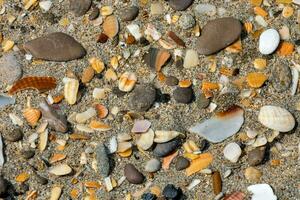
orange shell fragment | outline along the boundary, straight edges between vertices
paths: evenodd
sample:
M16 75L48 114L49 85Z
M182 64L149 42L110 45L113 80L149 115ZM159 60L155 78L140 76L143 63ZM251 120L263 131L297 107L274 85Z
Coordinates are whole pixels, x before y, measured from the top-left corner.
M186 170L186 175L189 176L202 170L209 166L213 160L213 157L211 153L203 153L205 154L200 154L198 158L194 160L192 160L190 165Z

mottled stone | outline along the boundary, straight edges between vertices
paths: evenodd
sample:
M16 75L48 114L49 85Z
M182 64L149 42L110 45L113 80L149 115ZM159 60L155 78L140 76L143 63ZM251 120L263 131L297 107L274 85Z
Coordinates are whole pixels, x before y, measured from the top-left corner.
M4 139L9 141L12 142L16 142L20 140L22 140L23 136L23 133L21 129L20 128L16 128L10 131L5 132L3 135Z
M249 165L254 166L259 165L264 160L266 148L264 147L259 147L257 148L256 148L252 150L248 153L248 161Z
M183 14L179 19L179 25L180 25L182 29L189 29L195 26L196 23L194 17L192 15L188 14Z
M90 8L92 3L92 0L69 0L69 7L70 9L75 15L77 17L83 16Z
M180 11L186 10L193 2L193 0L170 0L168 1L170 6L171 7L175 10Z
M189 168L190 163L191 162L187 159L181 156L177 158L175 164L175 166L176 170L180 171L186 169L188 166Z
M186 88L179 87L174 90L173 95L174 99L179 103L183 103L186 104L191 103L192 99L193 101L194 92L193 94L193 89L191 88L192 87Z
M105 177L109 176L110 170L110 163L108 155L108 150L106 146L104 144L100 143L101 144L98 144L95 151L96 153L96 159L97 163L98 171L103 178L107 178Z
M136 6L130 6L132 7L125 8L125 9L121 11L120 16L121 20L126 21L131 21L133 20L138 16L139 12L139 8Z
M146 111L152 106L155 101L156 97L156 90L153 86L149 84L144 84L146 85L139 85L135 87L129 99L129 105L130 109L140 111Z
M21 59L19 54L15 52L9 52L11 53L4 54L0 59L0 83L7 84L12 84L16 81L20 79L22 76L22 70Z

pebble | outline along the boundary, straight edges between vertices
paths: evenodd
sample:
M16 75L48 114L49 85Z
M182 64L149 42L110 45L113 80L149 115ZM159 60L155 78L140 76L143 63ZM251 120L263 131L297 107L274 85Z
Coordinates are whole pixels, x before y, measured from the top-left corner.
M129 105L130 109L139 111L143 112L148 110L154 104L156 97L156 90L152 85L148 84L144 84L142 85L137 85L132 92L130 97L129 98Z
M180 171L186 169L188 166L189 168L190 162L190 161L182 156L180 156L176 159L175 166L176 170Z
M13 130L9 131L3 135L5 139L11 142L16 142L22 140L23 136L23 133L21 129L19 128L14 128Z
M191 87L185 88L178 87L174 90L173 95L173 96L176 101L176 102L181 103L188 104L192 102L194 95L193 89Z
M152 3L150 9L151 16L152 15L160 15L164 13L164 8L162 4L158 2L156 3Z
M172 76L168 76L167 78L166 76L165 84L168 86L174 86L178 85L179 81L176 77Z
M48 0L44 1L39 2L39 4L40 8L46 12L48 12L50 9L53 3L52 1Z
M155 172L159 171L161 168L161 162L157 159L154 158L150 160L146 163L145 167L145 171L148 172L152 173Z
M221 175L219 171L215 171L214 173L213 171L212 178L212 182L214 194L217 195L221 193L222 191L222 182Z
M77 17L83 16L90 8L92 3L92 0L69 0L69 7L70 9L75 15Z
M35 39L25 43L24 45L24 49L28 52L33 55L34 58L52 61L68 61L78 59L83 57L86 55L86 51L83 46L79 43L71 36L61 32L55 32Z
M261 54L267 55L273 53L277 48L279 44L280 40L280 36L276 29L267 29L260 35L259 42L259 50Z
M181 28L187 30L185 29L189 29L195 26L196 23L194 17L192 15L188 14L183 14L179 19L179 25Z
M273 86L275 90L279 93L286 91L290 86L292 81L292 74L290 69L285 63L281 63L279 64L275 64L272 68L272 75L271 73L272 78L271 81Z
M193 0L169 0L168 2L171 8L172 8L177 11L182 11L187 9L193 2Z
M39 175L40 174L35 173L35 178L38 183L42 185L45 185L49 182L47 178L44 177Z
M89 20L95 20L97 17L98 19L98 17L100 13L99 8L95 6L92 10L92 11L89 16Z
M110 161L108 155L108 150L106 146L104 144L100 143L101 144L98 144L95 151L96 153L96 159L97 163L98 171L103 179L109 176L110 170Z
M163 193L162 193L165 198L170 199L175 199L178 195L179 197L179 192L177 188L172 184L168 184L168 186L167 184L163 190Z
M180 144L180 140L177 138L174 139L168 142L164 143L160 143L156 145L153 151L154 155L158 156L159 157L164 157L170 154L176 149L177 149Z
M121 20L126 21L131 21L133 20L138 16L139 12L139 8L136 6L132 6L128 8L126 8L123 10L122 11L120 14L120 16Z
M20 79L22 76L22 68L20 56L18 53L14 52L10 52L3 55L0 59L0 83L7 84L12 84L16 81Z
M249 150L248 157L248 162L250 166L255 166L261 164L264 159L266 150L266 147L259 147L254 149L250 151Z
M0 176L0 197L2 197L7 193L8 185L7 181L2 177L4 176Z
M224 157L230 161L234 163L236 163L238 160L242 152L240 146L236 143L230 143L226 145L223 151Z
M58 165L57 165L49 169L49 173L52 174L56 175L57 176L63 176L71 173L72 172L72 168L70 167L66 164L60 164Z
M250 181L257 182L259 181L262 175L262 172L257 169L253 167L248 167L247 169L246 167L245 174L245 178Z
M142 200L156 200L157 198L158 197L154 194L150 193L144 193L142 196Z
M217 10L216 6L215 6L211 4L199 4L194 8L194 12L196 16L202 17L202 15L214 16L216 14Z
M23 158L27 160L33 158L35 154L35 151L30 149L28 150L21 150L21 153L20 153Z
M258 184L254 185L251 185L247 187L247 189L252 195L251 200L276 200L278 199L274 194L272 189L270 185L266 184Z
M144 175L136 169L136 167L132 164L126 164L124 170L124 174L126 178L130 183L135 184L139 184L143 183L144 179Z
M188 68L197 67L195 66L199 65L199 60L197 52L194 50L190 49L186 51L186 56L185 54L184 62L183 64L184 68Z
M208 22L203 28L201 36L198 41L198 52L201 54L206 55L210 55L215 53L221 50L234 42L239 38L241 34L242 28L240 21L234 18L230 17L225 17L227 18L219 18Z
M202 92L197 99L196 101L198 108L203 109L207 108L208 107L210 103L210 99L205 97L205 96Z

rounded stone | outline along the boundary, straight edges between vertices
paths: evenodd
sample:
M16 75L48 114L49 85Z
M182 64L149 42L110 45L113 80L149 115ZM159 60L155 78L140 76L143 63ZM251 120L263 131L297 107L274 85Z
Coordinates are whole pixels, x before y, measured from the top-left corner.
M0 176L0 197L4 196L7 192L8 186L8 185L7 181L2 177L4 176Z
M248 157L248 162L250 166L255 166L260 164L264 160L266 148L264 147L259 147L254 149L250 151L249 150Z
M174 86L178 85L179 81L176 77L172 76L170 76L166 78L165 83L167 86Z
M22 76L22 70L21 59L19 54L15 52L9 52L11 53L4 54L0 59L0 83L7 84L12 84L16 81L20 79Z
M192 15L188 14L183 14L179 19L179 24L182 29L189 29L195 26L195 22L196 24L194 17Z
M144 179L144 175L136 169L136 167L132 164L126 164L124 170L124 174L127 180L131 183L135 184L139 184L143 183Z
M187 104L192 102L194 93L193 94L193 89L191 87L187 88L183 88L179 87L175 89L173 93L173 96L176 101L176 102L181 103Z
M110 162L109 158L108 153L109 152L106 146L102 143L98 144L95 151L96 153L96 158L98 170L101 176L104 178L108 176L110 172Z
M231 162L236 163L238 160L242 152L240 146L236 143L230 143L226 145L223 151L224 157L230 161Z
M33 158L35 154L35 151L30 149L26 150L21 150L21 153L20 153L23 158L27 160Z
M131 95L129 98L129 105L130 109L139 111L144 112L142 111L147 111L152 106L155 101L156 97L156 90L153 86L149 84L144 84L146 85L140 85L136 86Z
M156 200L157 198L158 197L154 194L150 193L144 193L142 196L142 200Z
M92 3L92 0L69 0L69 7L70 9L75 15L77 17L83 16L90 8Z
M175 199L179 194L179 192L177 188L172 184L168 184L163 190L163 194L165 198L170 199Z
M181 156L177 158L175 164L175 166L176 170L180 171L186 169L188 166L189 168L190 163L191 162L187 159Z
M272 76L271 81L274 88L277 92L283 92L289 89L290 86L292 81L292 76L290 68L285 64L283 63L279 63L281 64L275 64L272 70Z
M187 9L193 2L193 0L169 0L169 3L170 7L177 11L182 11Z
M259 50L261 54L267 55L273 53L277 48L280 42L280 36L276 29L267 29L260 35L259 42Z
M138 16L139 12L139 8L136 6L132 6L128 8L126 8L123 10L122 11L120 14L120 18L124 21L131 21L133 20Z
M161 162L157 159L154 158L150 160L146 163L145 167L145 171L148 172L152 173L155 172L159 171L161 167Z
M175 150L177 149L180 144L180 140L177 138L174 139L168 142L164 143L160 143L156 145L153 151L154 155L156 155L158 157L164 157L170 154Z
M210 103L210 99L205 97L205 96L202 92L197 99L196 103L197 103L198 108L203 109L207 108L208 107Z
M22 140L23 136L23 133L21 129L20 128L16 128L12 130L7 132L7 133L4 134L4 138L9 141L12 142L16 142Z

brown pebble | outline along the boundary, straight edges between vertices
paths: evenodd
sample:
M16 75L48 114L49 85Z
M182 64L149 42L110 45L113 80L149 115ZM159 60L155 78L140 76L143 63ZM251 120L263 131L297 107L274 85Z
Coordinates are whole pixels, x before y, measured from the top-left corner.
M101 33L98 37L97 42L102 43L106 43L108 39L109 39L107 35L103 33Z
M181 156L179 156L176 160L175 166L176 170L180 171L186 169L188 166L189 168L190 163L191 162L187 159Z
M88 68L84 69L84 72L83 70L81 81L82 79L82 83L88 83L93 79L95 72L93 68L91 67L86 67Z
M249 165L254 166L259 165L263 160L265 156L265 152L266 148L264 147L259 147L257 148L256 148L252 150L248 153L248 161Z
M179 81L176 77L172 76L168 76L170 77L166 77L165 82L166 85L169 86L174 86L178 85Z
M143 183L144 179L144 175L136 169L136 167L132 164L126 164L124 170L124 174L127 180L131 183L135 184L139 184Z
M22 140L23 136L23 133L20 128L17 128L13 129L14 130L8 132L3 135L6 141L7 140L11 142L16 142Z
M221 176L219 171L214 171L216 172L213 172L212 176L213 190L215 195L218 195L221 191L222 193L222 183Z

